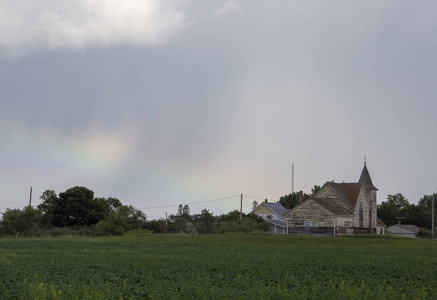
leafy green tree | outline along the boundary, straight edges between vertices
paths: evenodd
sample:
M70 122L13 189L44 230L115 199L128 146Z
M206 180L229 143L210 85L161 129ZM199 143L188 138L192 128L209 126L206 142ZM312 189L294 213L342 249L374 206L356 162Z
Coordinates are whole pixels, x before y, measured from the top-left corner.
M256 208L256 206L257 208L259 204L258 201L254 200L252 203L252 210Z
M423 228L432 229L432 201L433 197L437 202L437 194L435 193L431 195L425 195L419 200L417 205L412 204L407 211L408 222Z
M398 211L399 211L403 208L409 205L409 202L402 193L398 193L394 195L388 195L387 198L387 202L394 208Z
M281 205L288 209L292 209L293 208L299 204L299 193L293 192L295 193L293 193L280 197L279 202ZM303 193L303 200L305 200L311 197L312 196L305 193Z
M195 225L196 228L198 233L205 234L213 233L215 228L216 220L216 218L207 209L203 209L200 214L196 220Z
M1 223L1 233L8 235L15 235L18 233L21 235L33 235L37 229L41 225L43 217L43 213L39 210L29 206L21 210L19 209L7 209L3 214L3 219Z
M394 225L395 224L399 222L399 220L395 218L397 217L397 212L394 207L387 202L383 202L377 206L377 214L380 219L388 226Z
M39 197L42 201L42 203L37 206L38 209L42 211L44 216L43 219L44 224L49 225L55 223L56 215L59 210L58 206L59 204L59 200L58 196L54 190L47 190L43 192L43 194Z
M95 219L95 215L93 213L95 206L93 202L94 196L94 192L85 187L76 186L67 190L64 192L59 194L59 202L60 206L59 219L61 227L64 226L91 225L97 223Z
M237 232L241 232L248 233L254 231L269 231L269 224L260 217L254 214L242 214L242 219L240 219L240 213L237 209L226 214L220 216L217 223L216 232L221 233Z
M191 218L190 209L188 205L184 205L183 210L182 217L186 219L190 219Z
M233 210L226 214L221 215L219 219L221 221L226 221L230 220L235 221L240 219L240 211L236 210ZM244 213L243 216L245 215Z
M146 215L140 210L136 209L132 206L120 205L115 210L111 210L107 219L99 221L96 225L96 235L121 235L129 231L137 229L142 229L146 228Z
M409 202L400 192L396 194L387 196L387 201L381 203L378 207L378 216L386 225L390 226L398 223L399 222L408 223L408 214L410 213L411 209Z
M183 206L181 203L178 208L178 210L176 214L176 217L183 217L184 212L183 211Z
M435 193L431 195L424 195L418 202L418 206L424 208L431 210L432 208L432 201L434 197L434 202L437 202L437 193Z
M42 203L38 207L44 214L44 218L45 224L57 227L91 226L96 224L100 221L106 219L111 211L113 211L122 206L121 202L115 198L94 198L94 192L85 187L76 186L65 191L57 196L53 190L46 190L41 196Z
M153 231L153 233L162 234L160 233L165 233L167 232L166 223L165 219L161 219L157 220L148 220L145 226L146 229L149 230Z
M321 189L320 185L314 185L314 186L311 190L311 195L309 196L313 196Z

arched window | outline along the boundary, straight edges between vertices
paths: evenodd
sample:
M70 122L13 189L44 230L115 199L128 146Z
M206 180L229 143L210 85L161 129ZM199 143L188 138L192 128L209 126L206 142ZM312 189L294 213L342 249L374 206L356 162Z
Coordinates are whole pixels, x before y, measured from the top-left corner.
M363 216L363 208L362 203L360 203L359 212L359 227L362 228L364 227Z

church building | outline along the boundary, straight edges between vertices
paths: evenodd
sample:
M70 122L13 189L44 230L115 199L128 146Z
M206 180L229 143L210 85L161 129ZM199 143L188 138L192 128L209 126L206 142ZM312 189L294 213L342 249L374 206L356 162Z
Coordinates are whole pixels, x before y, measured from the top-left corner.
M288 221L288 234L336 235L371 234L384 234L385 225L377 216L377 189L373 184L365 162L361 175L358 182L346 183L327 182L310 198L304 201L282 216Z

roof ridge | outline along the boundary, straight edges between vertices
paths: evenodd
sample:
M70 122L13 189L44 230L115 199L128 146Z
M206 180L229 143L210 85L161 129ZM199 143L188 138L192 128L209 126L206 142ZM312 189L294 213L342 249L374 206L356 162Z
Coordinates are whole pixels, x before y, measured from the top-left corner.
M333 189L336 194L341 197L340 198L346 203L344 204L348 205L352 210L353 208L351 204L347 198L346 194L344 192L343 187L342 189L339 183L331 182L327 182Z
M365 186L366 190L378 190L373 184L368 170L366 164L365 164L362 171L359 181L359 183L363 183Z
M345 212L344 216L345 215L349 215L352 213L340 205L336 203L330 199L325 197L326 198L310 198L312 199L322 206L330 211L336 215L343 215L339 213L338 209ZM334 210L328 206L323 203L323 201L329 201L331 205L335 207L338 210L336 211Z

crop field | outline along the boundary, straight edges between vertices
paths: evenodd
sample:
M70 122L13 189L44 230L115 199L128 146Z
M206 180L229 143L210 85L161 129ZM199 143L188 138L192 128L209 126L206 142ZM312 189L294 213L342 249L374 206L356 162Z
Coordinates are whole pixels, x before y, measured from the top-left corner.
M437 245L436 241L377 238L279 236L261 234L257 235L164 235L112 238L0 239L0 299L403 299L437 299Z

